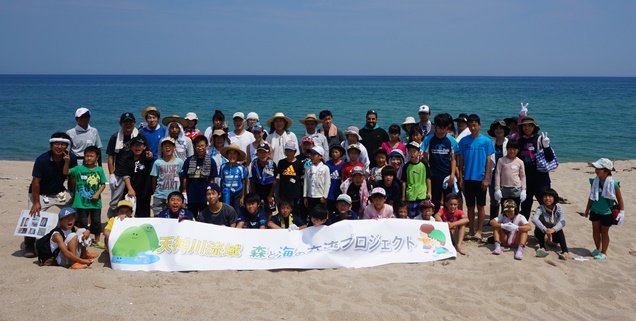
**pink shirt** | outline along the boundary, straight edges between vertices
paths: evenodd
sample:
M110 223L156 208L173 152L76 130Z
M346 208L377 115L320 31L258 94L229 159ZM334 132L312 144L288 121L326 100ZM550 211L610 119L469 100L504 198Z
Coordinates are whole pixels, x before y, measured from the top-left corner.
M373 204L368 204L365 208L363 216L363 219L375 219L394 218L393 212L393 208L391 205L385 204L383 210L379 212L376 210Z
M381 146L387 153L388 155L392 150L397 149L401 150L406 156L406 145L401 142L399 142L397 147L395 148L391 147L389 142L383 142Z
M442 220L443 222L452 223L462 219L464 212L461 210L457 209L452 213L448 210L445 208L440 208L439 212ZM456 226L449 228L452 233L456 228Z
M524 190L526 190L526 178L523 160L516 158L513 160L507 157L502 157L497 161L495 180L495 187L520 187Z

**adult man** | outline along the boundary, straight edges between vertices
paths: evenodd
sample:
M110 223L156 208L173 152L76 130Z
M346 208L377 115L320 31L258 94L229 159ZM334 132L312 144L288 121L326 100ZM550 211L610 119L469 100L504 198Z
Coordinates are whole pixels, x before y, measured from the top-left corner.
M146 125L138 130L143 133L148 143L147 147L149 151L153 153L153 159L156 160L158 156L159 148L159 142L163 137L167 136L167 128L161 126L159 122L160 118L160 111L155 107L149 106L140 114L144 117L146 121Z
M71 204L72 200L72 196L64 185L66 177L63 173L64 161L63 157L69 153L67 149L71 143L70 138L66 133L56 132L51 137L49 141L50 145L50 150L40 155L35 161L32 172L32 181L29 187L29 198L28 202L31 216L39 215L40 211L45 211L54 206L62 208ZM31 237L25 237L24 241L25 245L24 257L31 258L35 257L35 243L36 239ZM77 158L70 152L70 160L69 169L77 165ZM73 190L71 185L69 189Z
M369 110L366 114L366 123L364 127L358 132L362 138L361 143L365 146L367 150L370 155L374 155L375 151L380 148L383 142L389 141L389 137L388 133L377 125L377 112L374 110ZM377 166L376 160L372 158L370 161L370 168Z
M342 130L341 130L334 125L332 121L333 117L332 113L328 110L324 110L319 113L319 119L321 120L322 124L321 128L319 132L327 138L328 146L331 146L335 144L340 145L346 138Z
M236 112L233 116L233 124L235 128L233 132L229 132L228 136L232 144L236 144L241 150L245 151L251 143L255 141L254 135L250 132L244 129L245 119L243 112Z
M326 137L322 134L317 131L317 125L322 122L318 120L315 114L307 114L305 118L298 121L303 125L304 125L306 129L305 136L309 138L313 141L314 145L322 147L324 151L329 151L329 145ZM325 154L323 158L325 161L329 161L329 156Z
M418 110L418 115L421 121L417 123L418 128L422 134L423 135L423 139L428 136L428 135L433 133L432 125L429 119L430 117L430 108L426 105L421 105Z

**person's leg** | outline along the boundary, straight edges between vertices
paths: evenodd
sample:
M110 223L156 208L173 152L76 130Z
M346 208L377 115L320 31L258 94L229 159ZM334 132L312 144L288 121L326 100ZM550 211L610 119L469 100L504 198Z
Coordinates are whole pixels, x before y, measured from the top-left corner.
M493 230L493 236L495 247L495 248L492 252L493 254L498 255L503 253L503 249L502 251L501 246L502 237L506 237L504 233L502 233L502 229L496 226Z
M167 206L166 203L166 199L154 197L153 195L153 203L152 208L153 214L156 218L158 216L160 212L164 210Z
M515 253L515 254L514 258L518 260L524 259L523 258L523 252L525 248L525 245L527 241L528 233L526 232L518 231L515 240L515 244L518 244L518 247Z
M151 206L150 205L151 200L150 197L140 197L142 198L137 198L137 201L135 207L135 214L134 212L135 217L150 217Z
M491 184L489 187L490 208L489 214L489 218L492 219L497 217L499 213L499 202L495 199L494 195L495 189L494 191L494 186Z
M102 247L103 243L102 245L100 241L100 236L102 231L101 218L101 210L99 209L92 209L90 210L89 210L91 221L90 232L94 235L95 243L99 245L98 247Z
M593 229L592 234L593 232L593 238L595 246L596 251L601 251L601 226L600 221L596 220L598 221L592 221L592 225Z
M465 181L464 188L464 195L465 201L467 208L466 214L469 220L469 234L474 236L475 232L475 197L476 199L475 192L473 186L472 181Z
M601 253L605 255L607 255L607 250L610 242L609 231L610 227L608 226L601 225L600 228L601 248Z
M460 225L462 226L457 226L455 232L455 236L457 247L457 252L463 255L465 255L466 254L462 247L463 240L465 233L465 225Z
M432 176L431 179L431 195L432 199L431 200L434 204L435 206L434 213L438 212L442 203L443 185L443 177L438 177Z
M110 218L114 217L116 214L117 203L124 198L124 193L126 189L126 187L123 181L120 177L116 177L119 183L116 187L115 189L111 189L111 200L109 204L109 208L107 213L107 217Z
M566 240L563 230L561 230L553 234L553 240L554 242L559 244L561 248L562 253L567 253L569 252L567 247Z
M481 239L485 217L486 195L487 191L481 188L481 182L476 182L479 184L476 190L476 199L478 214L477 230L475 234L477 238Z
M83 209L79 208L74 210L76 210L75 216L76 218L75 226L79 228L85 228L85 229L89 227L89 212L91 212L87 209Z
M534 230L534 235L537 240L539 247L539 249L545 249L545 233L538 228L536 226Z
M536 183L532 181L527 181L527 195L526 200L521 203L521 207L520 214L521 214L527 219L529 219L532 208L534 195L536 194L537 186L535 186Z

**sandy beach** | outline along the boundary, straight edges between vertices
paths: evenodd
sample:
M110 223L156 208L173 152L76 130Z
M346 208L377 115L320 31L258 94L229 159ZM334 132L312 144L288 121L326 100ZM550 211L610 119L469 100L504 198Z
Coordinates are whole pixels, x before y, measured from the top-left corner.
M114 271L109 268L104 254L87 270L72 271L57 267L38 267L36 259L22 258L22 238L13 236L20 210L27 209L27 192L33 162L0 161L0 201L3 220L0 238L0 296L2 320L43 319L97 320L117 318L143 320L155 319L284 320L426 320L430 319L459 320L515 319L522 320L625 320L634 319L636 296L636 248L633 243L633 232L636 228L635 204L636 194L636 161L616 161L614 178L621 182L626 211L626 223L610 230L611 241L606 262L593 260L589 251L594 247L591 232L591 223L576 213L584 211L589 189L588 179L594 176L593 169L582 163L565 163L551 174L552 185L568 203L564 204L567 220L565 232L572 257L588 257L589 261L559 261L555 252L557 247L549 247L551 254L545 258L534 258L535 241L532 237L523 261L514 261L512 251L496 257L490 253L492 246L468 240L463 247L469 254L453 260L416 264L396 264L360 269L195 272L183 273ZM108 188L103 197L105 205L110 200ZM489 227L484 236L492 235Z

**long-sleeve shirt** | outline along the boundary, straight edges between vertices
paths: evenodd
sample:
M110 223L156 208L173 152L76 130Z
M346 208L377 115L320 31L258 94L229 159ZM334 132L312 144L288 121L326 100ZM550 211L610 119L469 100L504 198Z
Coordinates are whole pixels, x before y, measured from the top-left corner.
M511 159L507 157L503 157L499 159L496 167L495 176L495 188L502 187L520 187L524 190L526 190L526 176L525 171L524 164L522 160L518 158Z
M314 163L305 169L305 175L303 193L303 197L314 198L319 198L323 197L327 200L329 192L331 180L329 167L321 162L316 165Z
M536 210L534 215L532 219L533 224L543 232L548 228L553 228L557 232L561 230L565 227L565 215L561 206L555 205L554 209L550 212L544 205L540 205Z

